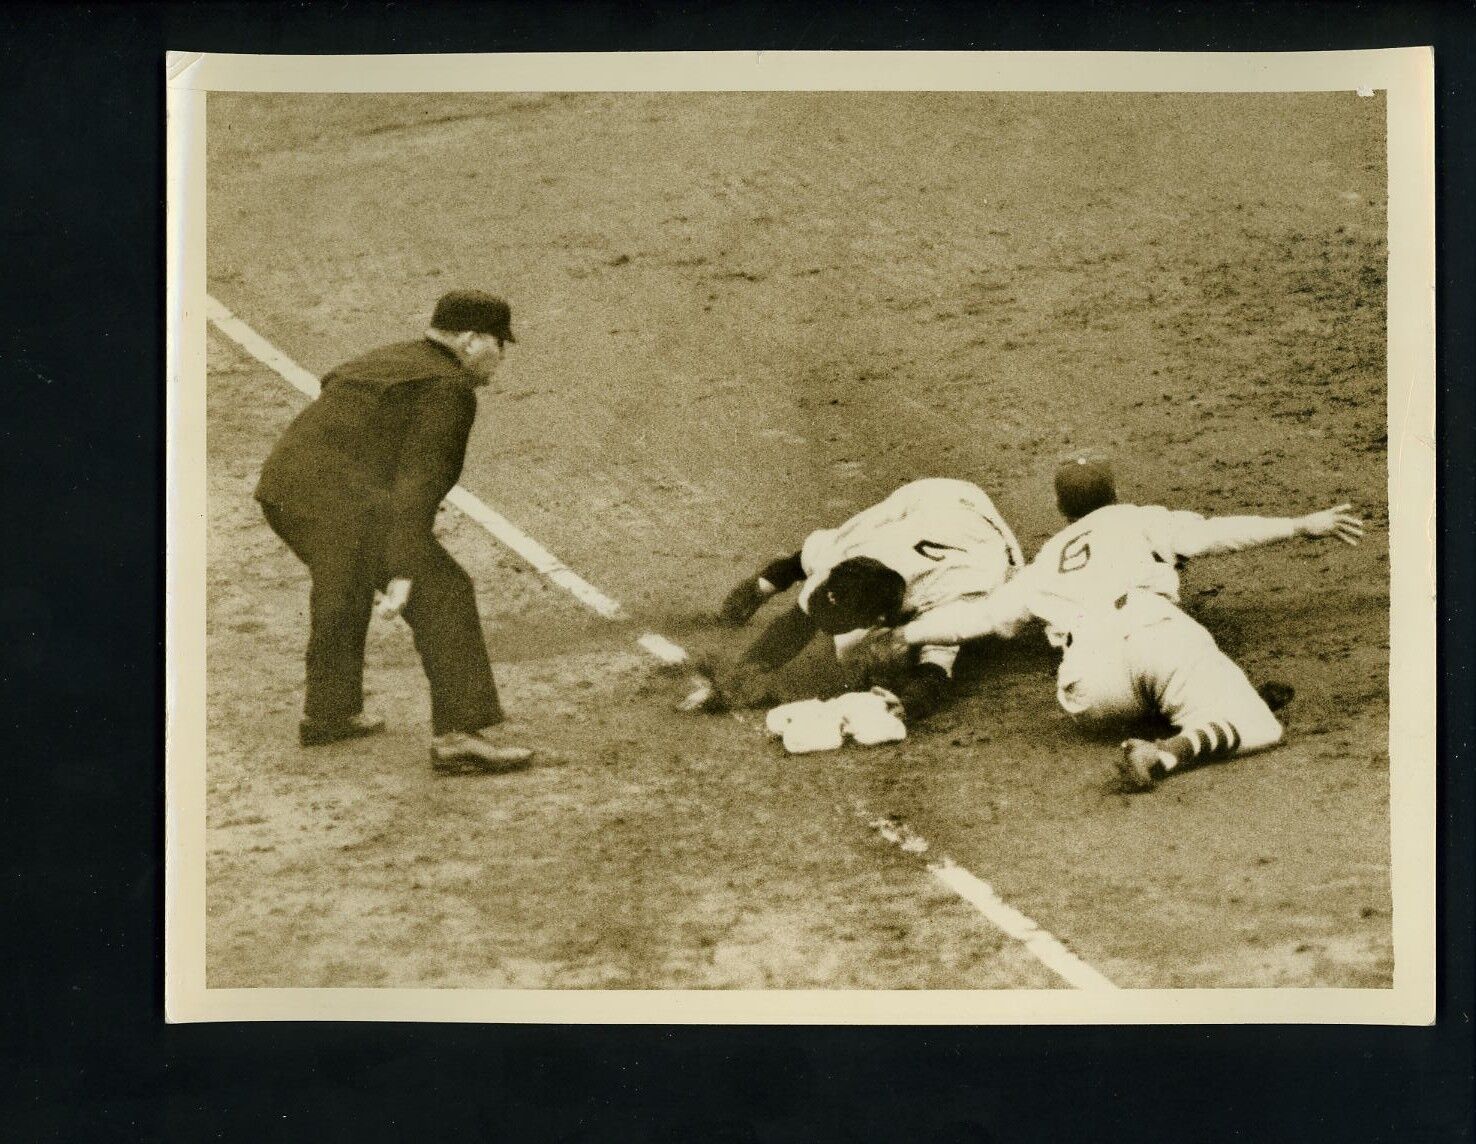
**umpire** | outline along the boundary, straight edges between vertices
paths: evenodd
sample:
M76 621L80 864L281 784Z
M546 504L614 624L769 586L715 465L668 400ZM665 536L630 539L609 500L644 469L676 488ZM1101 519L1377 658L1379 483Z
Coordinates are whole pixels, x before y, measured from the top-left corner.
M308 747L382 732L384 721L363 712L363 669L366 634L377 592L383 592L377 612L386 618L404 614L430 686L433 730L430 758L437 771L506 770L528 764L533 751L496 741L494 730L503 718L470 578L432 534L439 503L459 479L477 406L476 389L488 383L513 339L509 304L481 291L453 291L440 299L424 338L378 348L333 369L323 378L320 396L288 426L266 462L255 494L271 527L311 571L311 627L306 656L306 697L299 741Z

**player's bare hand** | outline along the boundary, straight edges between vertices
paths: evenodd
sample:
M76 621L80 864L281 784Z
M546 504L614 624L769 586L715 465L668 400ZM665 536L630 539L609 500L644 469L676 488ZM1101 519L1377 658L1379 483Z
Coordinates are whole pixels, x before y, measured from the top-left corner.
M375 613L381 620L391 620L401 615L409 599L412 583L409 578L397 578L390 580L375 607Z
M1342 504L1324 511L1307 515L1299 520L1299 530L1302 535L1315 538L1333 537L1351 545L1357 545L1364 534L1363 522L1350 512L1351 504Z

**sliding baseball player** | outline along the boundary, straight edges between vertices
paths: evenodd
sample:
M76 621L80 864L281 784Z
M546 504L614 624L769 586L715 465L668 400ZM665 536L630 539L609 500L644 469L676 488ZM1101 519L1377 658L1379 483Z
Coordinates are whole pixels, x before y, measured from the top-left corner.
M1077 460L1062 467L1056 478L1057 504L1070 524L1054 536L1020 574L988 596L949 603L910 620L892 632L875 632L857 654L874 662L911 654L912 647L956 644L988 634L1010 635L1032 616L1043 621L1048 640L1061 651L1057 695L1061 707L1075 718L1103 720L1160 713L1175 726L1173 736L1154 741L1131 738L1124 742L1118 769L1129 789L1149 790L1168 774L1279 744L1284 730L1265 698L1217 645L1208 631L1178 608L1179 568L1186 559L1301 537L1332 538L1357 545L1364 529L1346 504L1295 519L1248 516L1205 517L1196 513L1116 503L1114 479L1106 465Z
M850 651L874 628L895 626L951 602L979 598L998 588L1025 561L1017 539L982 488L964 480L933 478L913 481L836 527L811 533L799 551L772 562L733 589L722 604L721 616L733 625L744 625L768 599L799 584L798 600L751 644L732 671L708 670L681 706L686 710L716 710L726 706L757 706L773 698L766 677L796 657L819 631L831 636L843 667ZM959 649L954 642L926 642L886 665L881 677L850 672L853 684L883 686L897 697L908 721L921 718L935 709L948 689Z

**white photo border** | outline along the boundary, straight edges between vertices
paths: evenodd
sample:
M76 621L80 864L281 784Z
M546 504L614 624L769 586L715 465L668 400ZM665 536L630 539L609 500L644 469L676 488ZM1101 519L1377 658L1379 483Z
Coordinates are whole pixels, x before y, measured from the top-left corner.
M1434 58L1432 49L1417 47L1309 53L946 52L747 52L314 56L259 56L172 52L167 57L167 224L166 910L166 1018L172 1022L259 1020L795 1024L1127 1024L1186 1023L1431 1024L1436 1004L1436 580ZM337 92L719 91L725 90L1192 92L1385 91L1387 111L1388 209L1388 441L1390 532L1390 788L1393 985L1390 989L1308 989L916 991L610 991L434 989L208 989L205 974L205 346L205 132L208 91Z

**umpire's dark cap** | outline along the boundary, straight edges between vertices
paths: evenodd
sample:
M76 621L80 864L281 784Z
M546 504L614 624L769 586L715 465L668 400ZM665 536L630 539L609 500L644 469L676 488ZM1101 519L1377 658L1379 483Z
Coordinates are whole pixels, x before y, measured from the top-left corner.
M1115 481L1111 469L1106 463L1086 458L1077 458L1062 464L1056 472L1055 485L1058 507L1062 514L1070 520L1075 520L1116 501Z
M503 299L481 291L469 290L455 290L443 295L436 305L431 324L434 328L450 332L470 331L490 334L506 342L517 342L511 330L511 312L509 304Z

